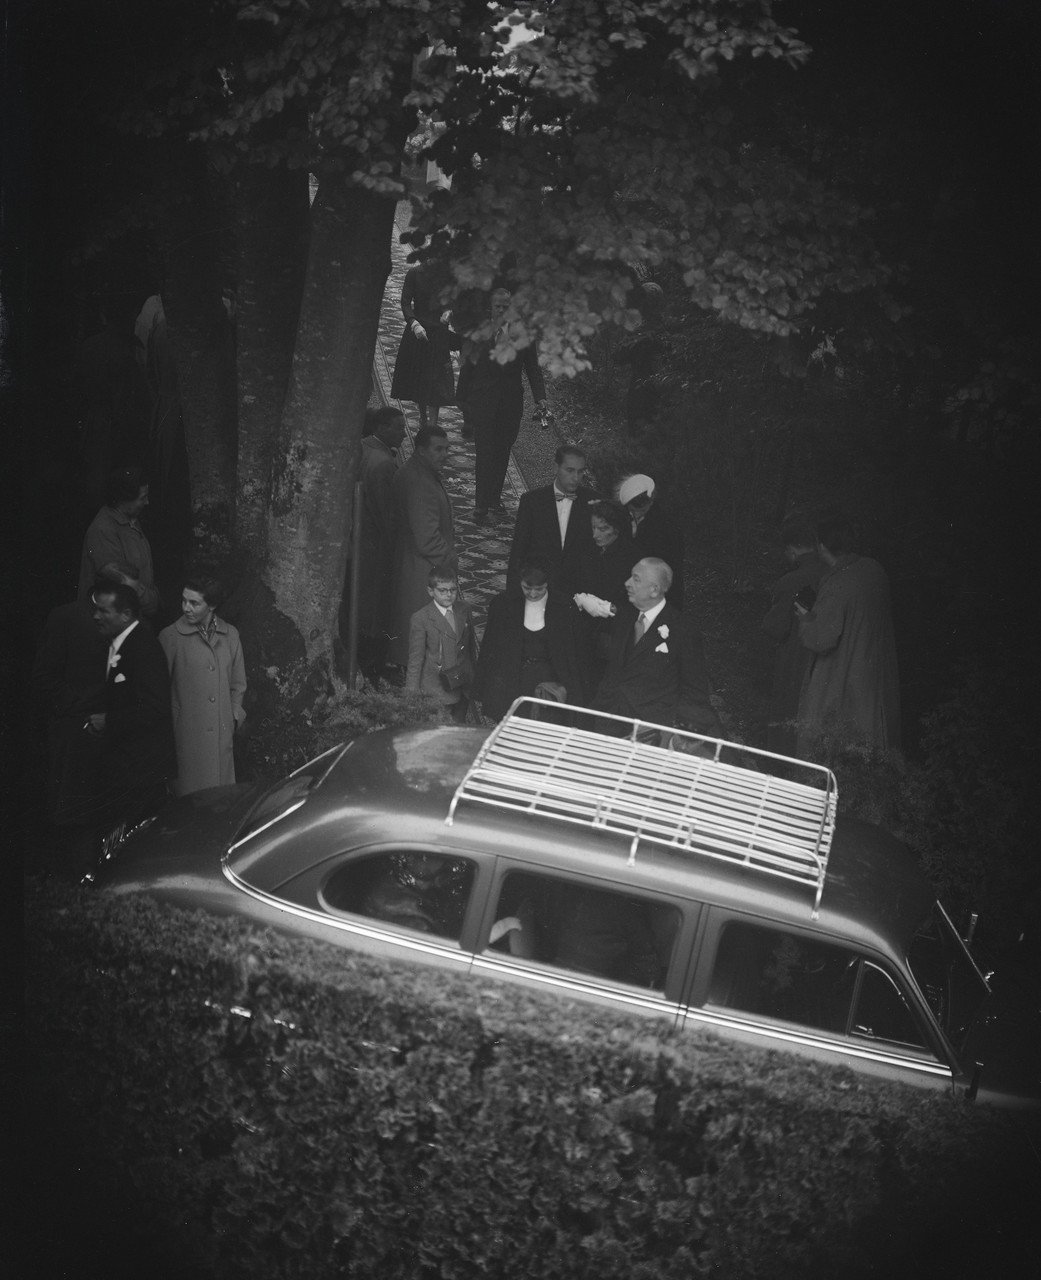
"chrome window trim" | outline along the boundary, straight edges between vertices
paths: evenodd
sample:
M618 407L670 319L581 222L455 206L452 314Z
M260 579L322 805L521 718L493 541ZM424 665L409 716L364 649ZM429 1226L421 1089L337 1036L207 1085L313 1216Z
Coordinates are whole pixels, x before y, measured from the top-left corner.
M222 856L222 865L226 865L227 858L238 849L293 813L305 804L308 797L304 796L298 799L287 808L230 845Z
M538 984L580 996L587 996L593 993L625 1008L647 1009L675 1018L683 1009L676 1001L668 999L664 994L648 990L645 994L621 985L608 985L594 975L584 975L556 968L548 964L535 964L521 957L510 957L504 953L493 958L486 953L473 956L473 970L485 976L502 973L514 978L519 973Z
M786 1029L775 1024L747 1020L720 1013L706 1007L687 1007L684 1020L709 1026L744 1031L754 1035L871 1061L884 1065L910 1068L927 1075L941 1076L953 1081L953 1069L933 1057L927 1060L919 1057L910 1057L897 1052L878 1049L863 1039L850 1037L837 1040Z
M274 787L301 774L316 762L326 756L332 756L331 761L321 773L314 776L307 794L301 797L284 810L230 845L222 856L222 860L255 837L290 815L304 805L314 792L322 786L329 774L333 770L353 744L352 740L332 748L305 762L263 792L244 817L241 825L245 825L250 815L259 805L264 798Z
M474 957L471 952L463 950L459 942L448 939L440 939L432 935L415 935L364 922L364 917L342 917L318 909L308 908L252 887L239 877L231 868L224 864L221 871L232 886L260 903L297 918L337 929L345 933L399 946L405 950L449 960L462 966L468 966Z
M320 775L315 776L311 790L319 788L324 782L328 775L353 744L353 740L339 744L339 750L335 746L306 761L288 774L286 778L291 778L300 774L327 755L332 755L333 759Z

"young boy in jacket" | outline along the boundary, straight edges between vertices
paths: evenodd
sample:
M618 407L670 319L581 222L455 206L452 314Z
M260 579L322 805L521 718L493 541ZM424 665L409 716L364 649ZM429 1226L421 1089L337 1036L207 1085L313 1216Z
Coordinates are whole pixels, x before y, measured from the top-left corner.
M459 598L457 581L453 570L444 565L430 570L427 590L431 601L414 613L410 619L409 652L405 689L421 692L435 697L451 712L453 720L462 724L465 719L469 703L468 693L473 681L476 650L470 607Z

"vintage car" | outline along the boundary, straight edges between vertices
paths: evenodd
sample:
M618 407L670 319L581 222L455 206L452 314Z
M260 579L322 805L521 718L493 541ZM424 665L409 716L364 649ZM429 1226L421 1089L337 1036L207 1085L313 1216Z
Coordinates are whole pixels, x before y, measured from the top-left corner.
M445 726L374 732L325 753L266 790L245 786L219 788L182 798L110 848L96 883L109 893L145 893L179 906L248 917L264 925L383 956L533 987L614 1010L647 1015L751 1045L804 1055L881 1078L1013 1105L1038 1105L1041 1059L1031 1056L1021 1026L1004 1046L989 984L905 847L877 827L837 817L836 778L822 767L636 721L602 716L592 728L583 712L522 698L495 729Z

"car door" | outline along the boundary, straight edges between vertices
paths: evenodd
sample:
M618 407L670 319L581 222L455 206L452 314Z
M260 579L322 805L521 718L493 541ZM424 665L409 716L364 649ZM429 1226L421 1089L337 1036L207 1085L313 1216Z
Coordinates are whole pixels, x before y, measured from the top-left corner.
M478 932L476 952L471 972L623 1011L661 1018L675 1025L679 1016L679 1000L700 910L699 904L602 880L499 857Z
M778 1049L845 1066L862 1073L930 1088L952 1090L954 1077L939 1032L893 965L848 943L791 927L714 908L710 912L698 959L691 1000L683 1015L684 1027L712 1029L729 1038L760 1047Z

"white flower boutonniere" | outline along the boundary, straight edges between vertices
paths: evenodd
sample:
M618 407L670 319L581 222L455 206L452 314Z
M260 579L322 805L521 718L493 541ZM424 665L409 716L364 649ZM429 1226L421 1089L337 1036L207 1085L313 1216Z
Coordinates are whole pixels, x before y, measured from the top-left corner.
M667 624L663 624L657 628L659 634L663 640L667 640L670 634L670 630Z
M669 650L667 645L663 642L655 648L654 652L659 653L668 654Z

